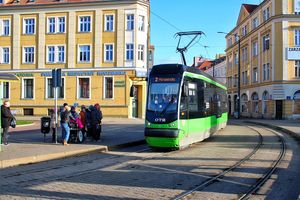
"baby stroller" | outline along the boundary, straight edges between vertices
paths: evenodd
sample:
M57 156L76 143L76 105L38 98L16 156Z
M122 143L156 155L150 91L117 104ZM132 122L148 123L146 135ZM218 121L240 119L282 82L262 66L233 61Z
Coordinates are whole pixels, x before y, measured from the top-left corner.
M70 130L70 136L69 141L73 143L82 143L84 140L84 134L82 130L83 126L79 118L75 118L77 119L75 120L70 119L70 124L69 122Z

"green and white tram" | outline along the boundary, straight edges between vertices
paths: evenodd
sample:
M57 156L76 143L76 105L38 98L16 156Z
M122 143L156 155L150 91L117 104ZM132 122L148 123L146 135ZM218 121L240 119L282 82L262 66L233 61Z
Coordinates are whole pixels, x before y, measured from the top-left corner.
M218 130L225 127L228 119L227 96L227 88L222 84L209 75L196 68L178 64L168 64L164 65L157 65L153 67L149 75L148 84L148 90L145 129L145 137L147 142L151 147L164 148L174 148L178 149L203 140L209 137Z

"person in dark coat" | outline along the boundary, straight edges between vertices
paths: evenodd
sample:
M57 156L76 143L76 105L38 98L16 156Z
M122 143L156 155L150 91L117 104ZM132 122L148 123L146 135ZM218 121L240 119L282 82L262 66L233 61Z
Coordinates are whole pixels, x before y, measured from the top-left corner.
M91 121L91 113L94 109L94 106L92 105L90 105L86 111L85 120L86 127L87 131L87 136L88 138L92 137L93 134L91 133L93 133Z
M8 145L9 129L11 122L14 118L10 110L10 102L8 101L4 101L3 105L1 107L1 126L3 129L2 137L2 141L4 145Z
M95 141L98 141L100 139L101 131L101 123L102 117L103 119L102 113L100 109L100 105L98 103L94 105L94 109L91 113L91 122L93 131L92 136Z

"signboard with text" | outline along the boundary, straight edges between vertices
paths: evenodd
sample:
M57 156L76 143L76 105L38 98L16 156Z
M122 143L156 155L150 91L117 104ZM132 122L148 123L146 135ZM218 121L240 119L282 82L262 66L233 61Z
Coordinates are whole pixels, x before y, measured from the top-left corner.
M300 0L294 0L294 12L300 12Z
M300 58L300 47L290 47L288 48L287 49L287 59L290 60L299 60Z

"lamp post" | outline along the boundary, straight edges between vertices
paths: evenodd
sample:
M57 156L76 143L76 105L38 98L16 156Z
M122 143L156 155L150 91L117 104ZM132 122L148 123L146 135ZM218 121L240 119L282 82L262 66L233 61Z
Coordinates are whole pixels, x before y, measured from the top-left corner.
M240 81L240 72L241 74L240 69L241 69L240 62L240 34L239 36L236 32L236 34L232 34L224 32L217 32L219 33L229 35L231 35L235 37L238 37L238 42L237 40L238 44L238 79L237 88L238 92L237 99L237 117L239 120L240 116L240 99L241 95L240 92L241 94Z

